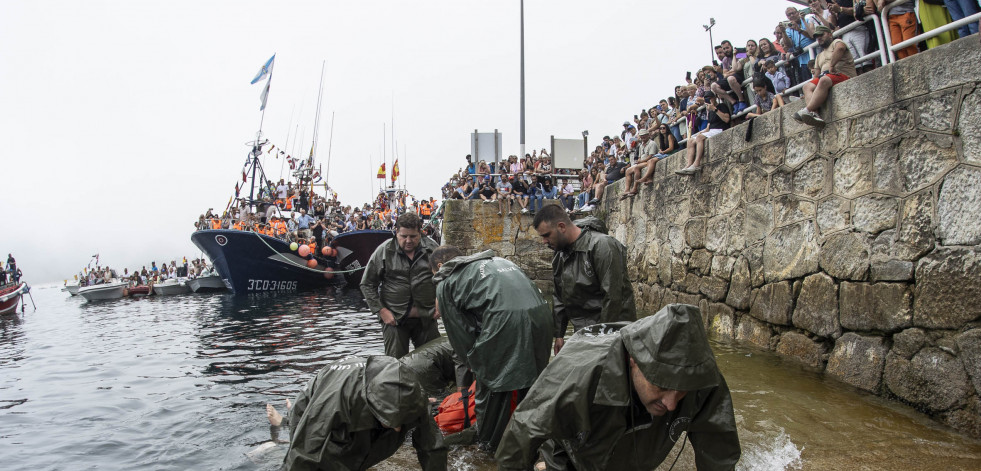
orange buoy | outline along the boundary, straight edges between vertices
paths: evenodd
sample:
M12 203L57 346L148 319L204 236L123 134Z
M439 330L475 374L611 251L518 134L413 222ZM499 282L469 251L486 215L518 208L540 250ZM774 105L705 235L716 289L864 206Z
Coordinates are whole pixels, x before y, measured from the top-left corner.
M309 247L306 245L300 245L297 252L300 257L306 257L310 252Z
M322 248L321 252L323 256L330 256L330 247L325 246L325 247Z
M311 259L307 261L307 266L310 268L315 268L318 264L318 263L316 259Z
M326 267L324 270L324 277L327 279L332 279L334 276L333 269L330 267Z

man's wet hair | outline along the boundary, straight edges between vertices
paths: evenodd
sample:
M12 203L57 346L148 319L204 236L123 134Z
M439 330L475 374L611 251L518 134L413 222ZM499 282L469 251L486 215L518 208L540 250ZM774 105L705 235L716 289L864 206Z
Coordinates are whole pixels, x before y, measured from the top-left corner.
M399 228L415 229L416 230L421 231L422 227L422 222L420 217L416 213L412 212L406 212L397 218L396 223L396 231Z
M445 245L437 248L429 257L430 268L432 271L436 271L439 264L445 263L451 259L465 254L460 249L452 245Z
M539 225L545 222L553 225L562 222L568 225L573 224L571 219L563 207L556 204L548 204L541 208L541 210L537 212L533 221L532 227L537 229Z

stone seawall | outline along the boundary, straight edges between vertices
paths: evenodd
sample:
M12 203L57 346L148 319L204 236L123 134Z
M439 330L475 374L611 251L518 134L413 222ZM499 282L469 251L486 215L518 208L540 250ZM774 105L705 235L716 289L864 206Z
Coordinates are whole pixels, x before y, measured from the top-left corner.
M669 303L681 302L700 306L710 329L720 337L740 340L794 359L855 387L906 403L969 435L981 438L981 95L981 47L974 35L836 85L821 114L828 124L822 131L796 122L791 117L802 105L801 101L755 119L752 140L746 141L746 123L710 139L702 172L692 177L674 175L684 164L684 155L676 154L657 164L653 184L645 185L636 197L619 203L622 182L610 188L598 216L605 217L611 233L626 245L639 310L650 313ZM472 251L490 247L518 264L549 292L551 252L536 239L530 217L497 217L496 206L461 201L448 205L444 230L446 241Z

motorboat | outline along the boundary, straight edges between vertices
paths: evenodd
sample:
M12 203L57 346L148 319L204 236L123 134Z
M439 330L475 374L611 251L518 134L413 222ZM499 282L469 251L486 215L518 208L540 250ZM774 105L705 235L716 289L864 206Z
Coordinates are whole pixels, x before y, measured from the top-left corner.
M151 291L150 286L146 285L138 285L136 286L132 286L128 288L127 293L128 296L149 295Z
M189 280L187 283L191 290L196 293L201 292L208 292L223 291L227 289L227 286L221 276L217 274L217 272L207 269L199 276Z
M164 281L153 284L152 290L154 295L172 295L185 294L191 291L184 278L171 278Z
M15 313L24 293L26 293L29 289L27 284L22 282L14 282L0 285L0 315L11 313Z
M128 282L122 281L114 278L109 282L80 287L77 293L88 301L119 299L124 296L124 292L128 285Z
M80 286L78 282L74 281L75 282L65 284L65 286L60 290L68 292L72 296L77 296Z

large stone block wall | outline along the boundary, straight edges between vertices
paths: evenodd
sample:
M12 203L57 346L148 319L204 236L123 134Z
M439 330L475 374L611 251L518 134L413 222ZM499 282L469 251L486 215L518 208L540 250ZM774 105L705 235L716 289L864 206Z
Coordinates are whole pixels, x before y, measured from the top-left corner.
M718 336L739 340L793 358L853 386L909 404L970 435L981 437L981 120L981 49L975 36L915 56L835 86L821 116L829 123L822 131L793 121L801 101L755 120L751 141L745 139L748 123L710 139L702 172L691 178L673 174L685 164L683 155L675 155L657 165L654 182L633 199L619 202L620 184L603 202L611 233L627 245L639 307L650 313L673 301L700 305L710 327Z
M835 86L821 113L828 124L822 131L796 122L791 117L803 104L798 102L755 119L751 141L746 141L746 123L710 139L702 171L693 177L673 174L684 165L684 155L676 154L657 164L653 184L645 185L636 197L621 202L622 183L610 187L598 215L605 218L612 234L626 245L639 311L651 313L672 302L699 305L712 332L721 337L738 340L787 356L855 387L906 403L969 435L981 438L981 81L981 47L973 36L906 59ZM448 205L444 228L445 240L470 252L489 248L514 261L546 291L551 291L550 264L552 253L537 240L529 216L496 217L497 205L458 201Z

